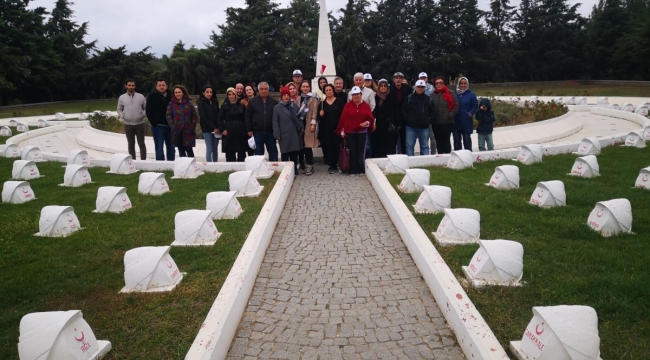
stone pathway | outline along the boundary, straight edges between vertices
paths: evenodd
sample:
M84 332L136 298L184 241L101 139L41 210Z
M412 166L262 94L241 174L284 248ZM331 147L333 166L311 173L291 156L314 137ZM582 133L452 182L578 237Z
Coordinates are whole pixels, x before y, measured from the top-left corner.
M315 174L310 177L300 175L296 180L265 257L251 297L228 354L230 359L465 359L438 306L412 260L406 248L366 177L326 173L326 167L317 165Z

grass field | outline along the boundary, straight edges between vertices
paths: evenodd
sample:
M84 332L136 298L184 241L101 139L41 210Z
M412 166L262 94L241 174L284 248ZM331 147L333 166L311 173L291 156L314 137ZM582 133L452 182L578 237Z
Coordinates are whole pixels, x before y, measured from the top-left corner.
M514 164L510 161L487 162L475 164L473 169L456 171L438 167L431 168L431 184L449 186L452 190L452 208L474 208L481 213L481 239L502 239L518 241L524 246L524 287L491 287L481 290L467 289L468 294L503 346L507 349L509 341L521 339L524 329L532 317L532 306L571 305L589 305L598 312L602 359L647 359L650 352L650 273L647 269L650 258L650 191L632 188L639 170L650 165L650 147L645 149L614 147L604 149L598 159L602 176L594 179L578 178L566 175L570 171L576 156L568 155L545 157L543 163L529 166L519 165L521 181L519 190L502 191L486 186L497 165ZM628 198L632 204L634 233L605 238L587 228L587 219L596 202L616 198ZM567 207L544 209L527 204L537 181L560 180L564 182L567 194ZM468 265L478 245L443 247L435 245L457 277L462 278L461 266ZM436 230L443 215L417 215L416 219L435 244L431 233ZM410 210L420 194L400 194ZM389 180L396 187L402 179L402 175L390 175Z
M170 171L165 173L171 192L158 197L139 195L137 189L139 174L123 175L106 174L106 168L90 168L93 184L77 188L58 187L63 180L64 169L60 163L48 162L38 164L42 178L29 181L38 200L19 205L0 204L0 266L5 274L0 285L2 315L0 319L0 359L16 359L20 319L26 314L34 312L80 309L98 339L112 341L113 349L106 359L181 359L187 352L275 182L275 178L259 181L266 187L259 198L239 198L244 211L237 220L220 220L214 221L222 235L213 247L172 248L170 253L181 271L187 274L177 288L167 293L137 294L118 294L124 285L123 258L126 251L136 247L169 245L174 239L174 216L178 211L205 208L205 196L209 191L228 190L228 174L207 174L194 180L172 180ZM72 205L83 229L65 238L46 238L32 236L37 232L40 209L47 205ZM125 187L134 207L123 214L93 214L98 187L108 185ZM13 159L0 158L0 177L3 182L10 179Z
M474 85L470 88L479 96L531 96L535 95L540 96L615 96L638 97L650 97L650 85L582 85L576 82L568 81L562 84L542 85L537 84L529 86L524 85L510 86L490 86Z

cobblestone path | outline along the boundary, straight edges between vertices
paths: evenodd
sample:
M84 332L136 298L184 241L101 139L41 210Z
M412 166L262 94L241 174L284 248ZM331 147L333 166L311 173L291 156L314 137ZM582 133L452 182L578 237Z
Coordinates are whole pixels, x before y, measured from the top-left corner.
M310 177L300 175L296 179L264 260L251 297L228 354L230 359L465 359L438 306L420 275L406 248L366 177L326 173L326 167L317 165L315 174Z

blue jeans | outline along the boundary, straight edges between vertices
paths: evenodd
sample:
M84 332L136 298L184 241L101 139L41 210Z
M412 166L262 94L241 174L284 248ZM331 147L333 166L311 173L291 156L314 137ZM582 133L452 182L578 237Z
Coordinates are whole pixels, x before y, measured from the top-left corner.
M206 149L206 162L218 162L218 151L219 138L214 137L213 133L203 133Z
M419 129L406 126L406 154L409 156L414 156L414 151L416 139L419 143L421 155L429 155L429 128Z
M156 161L165 161L165 155L164 148L166 148L168 161L175 161L175 150L171 140L171 129L167 126L163 126L157 125L151 127L155 146Z
M493 139L493 138L492 134L483 134L479 133L478 136L478 143L479 151L486 151L485 143L487 143L487 150L489 151L494 150Z
M469 133L464 129L460 129L454 128L453 132L454 146L454 150L461 150L464 146L464 149L472 151L471 128ZM462 145L460 144L462 139Z
M272 133L267 133L259 131L254 131L253 134L255 141L256 146L255 151L255 155L264 155L264 146L266 146L266 149L269 155L269 161L278 161L278 151L276 143L276 139L274 138Z

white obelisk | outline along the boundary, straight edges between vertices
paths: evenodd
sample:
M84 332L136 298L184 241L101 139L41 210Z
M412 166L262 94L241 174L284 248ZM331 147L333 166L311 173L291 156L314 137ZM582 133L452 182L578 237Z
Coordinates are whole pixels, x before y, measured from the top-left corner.
M326 77L329 83L332 83L336 73L333 49L327 9L326 0L320 0L320 8L319 25L316 70L315 78L312 82L313 88L317 90L317 79L322 76Z

